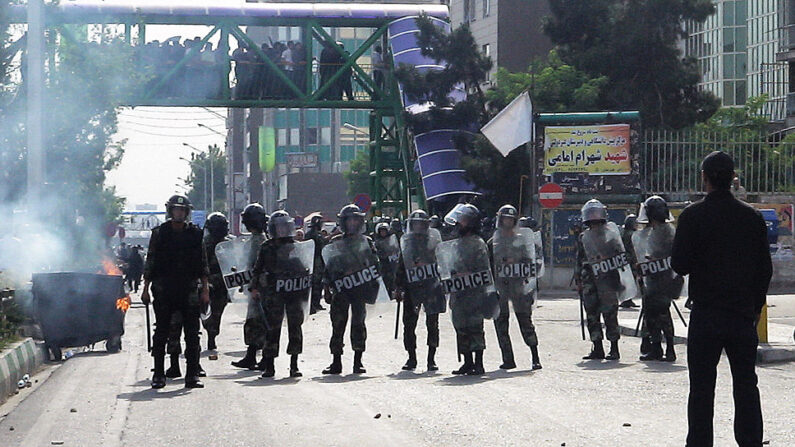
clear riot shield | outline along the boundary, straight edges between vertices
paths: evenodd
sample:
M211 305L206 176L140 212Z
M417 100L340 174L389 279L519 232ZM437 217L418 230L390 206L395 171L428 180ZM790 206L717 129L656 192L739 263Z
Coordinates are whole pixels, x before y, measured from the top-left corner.
M620 303L638 295L637 287L631 267L622 241L620 231L614 222L608 222L605 224L585 229L582 234L582 241L588 262L596 282L597 294L614 294Z
M439 271L435 251L442 238L438 230L431 228L427 234L419 233L407 233L402 236L400 245L406 278L406 291L412 298L417 306L421 304L426 313L431 314L442 313L446 311L446 299L439 276Z
M534 231L533 234L535 242L536 271L536 277L539 278L543 277L545 272L545 263L543 245L543 236L541 231Z
M632 234L632 240L638 264L637 270L643 280L646 296L676 299L681 295L684 283L684 279L673 271L671 264L671 258L675 229L672 224L667 223L654 226L650 225Z
M374 304L378 300L389 300L388 294L378 269L378 259L376 254L372 251L366 235L355 235L336 239L323 247L322 254L326 271L326 275L330 281L329 285L334 294L342 294L350 297L363 299L367 304Z
M439 243L436 248L436 256L443 288L450 298L450 306L453 310L453 325L458 327L455 315L476 316L489 319L493 319L499 317L499 304L492 274L487 244L478 236L472 235Z
M280 245L276 252L276 257L273 270L266 273L266 286L269 294L284 296L284 301L300 300L305 318L309 315L309 309L313 275L315 242L311 240Z
M385 238L374 238L374 243L379 260L380 270L383 280L389 292L394 291L394 280L400 256L400 247L396 235L392 234Z
M224 283L228 291L229 296L233 301L248 300L249 293L246 286L249 284L252 278L251 270L257 258L251 260L252 242L252 236L242 236L232 240L221 242L216 245L215 251L223 276Z
M495 230L494 235L492 239L495 283L496 288L502 298L510 300L514 306L530 305L533 301L533 293L537 286L536 256L535 249L535 237L532 231L526 228L519 228L514 231L507 233L499 229Z

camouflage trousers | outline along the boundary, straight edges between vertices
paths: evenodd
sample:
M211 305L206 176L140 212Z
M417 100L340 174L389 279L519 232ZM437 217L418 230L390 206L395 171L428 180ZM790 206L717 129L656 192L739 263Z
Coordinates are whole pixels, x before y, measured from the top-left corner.
M618 321L618 300L614 293L599 294L595 289L589 290L586 288L583 292L583 302L585 309L588 330L591 342L601 342L604 338L602 327L601 319L604 319L606 337L609 341L614 342L620 340L620 331Z
M670 305L667 306L661 305L646 305L644 311L644 323L646 327L648 335L653 343L660 343L663 337L668 338L674 336L674 331L673 322L670 311Z
M451 301L451 315L456 333L457 348L459 353L465 353L485 350L486 346L484 327L484 320L481 307L483 298L478 296L466 296L464 297L454 297Z
M183 324L182 314L179 312L174 312L171 317L167 346L167 353L170 355L178 355L182 353L181 339Z
M510 309L508 299L500 299L500 314L498 318L494 320L494 324L499 346L502 354L502 358L504 362L509 362L514 360L514 356L509 331ZM524 341L527 346L538 346L538 340L534 325L532 321L532 306L528 309L521 309L522 312L515 311L521 333Z
M403 338L404 348L408 351L412 351L416 350L417 344L416 329L419 317L420 303L415 303L407 292L404 298L403 305L403 314L402 321L404 329L403 332ZM430 314L426 310L427 346L435 348L439 346L439 314Z
M342 355L344 346L344 336L350 313L350 337L352 350L355 352L365 352L367 333L365 321L366 317L366 305L363 299L351 297L341 294L335 294L330 307L330 315L332 326L332 333L329 345L332 355Z
M265 338L267 330L267 322L262 308L259 302L249 299L246 319L244 323L244 341L246 345L258 349L262 349L265 344Z
M223 284L219 285L213 284L210 290L210 300L211 316L206 320L201 322L207 333L211 337L219 335L221 320L224 310L229 301L227 291Z
M303 339L302 330L302 326L304 319L304 312L303 307L309 304L297 299L285 300L281 295L275 295L264 298L263 305L268 323L263 350L263 355L267 357L277 357L279 353L279 346L282 324L286 313L288 330L288 336L287 355L297 355L302 353Z

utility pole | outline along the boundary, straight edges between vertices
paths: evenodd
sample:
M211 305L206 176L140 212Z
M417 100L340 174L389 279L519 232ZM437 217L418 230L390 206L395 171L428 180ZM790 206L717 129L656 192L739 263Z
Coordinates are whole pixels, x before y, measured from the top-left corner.
M43 95L45 90L43 65L44 61L44 9L43 0L29 0L27 7L28 30L27 35L27 72L25 82L27 90L27 166L28 212L32 213L39 208L39 202L45 180L43 124L42 114L43 106Z

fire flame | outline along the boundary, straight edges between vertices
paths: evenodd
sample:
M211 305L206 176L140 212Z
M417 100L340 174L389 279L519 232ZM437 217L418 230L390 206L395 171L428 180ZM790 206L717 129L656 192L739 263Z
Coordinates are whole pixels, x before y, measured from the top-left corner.
M104 258L102 261L102 269L98 273L102 274L118 276L122 276L123 272L121 270L112 260L108 258Z
M116 308L120 310L125 313L128 311L131 305L131 299L129 295L126 296L118 299L117 298L116 304Z

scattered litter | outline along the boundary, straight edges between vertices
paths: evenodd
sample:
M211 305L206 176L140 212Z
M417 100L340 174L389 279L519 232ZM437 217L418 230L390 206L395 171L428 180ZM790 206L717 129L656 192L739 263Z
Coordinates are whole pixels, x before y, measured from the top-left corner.
M57 441L53 440L55 441L51 441L51 445L63 445L64 443L64 441Z
M631 427L631 424L629 423L625 423L624 422L623 427Z
M29 374L25 374L24 376L23 374L22 380L26 381L24 382L28 382L30 381L30 377Z
M387 414L389 415L386 417L391 418L391 414Z
M9 426L9 431L14 431L15 429L12 425L10 428Z
M565 447L566 445L566 444L564 441L562 444L561 442L561 447Z
M32 387L32 383L31 382L27 382L26 385L27 388L31 388Z
M64 358L67 359L69 359L73 357L74 356L74 352L73 350L69 350L64 354Z
M18 388L21 389L26 387L26 381L22 380L19 380L18 383Z
M72 413L77 413L77 409L75 408L71 408L70 411Z
M374 417L376 419L382 418L381 417L381 413L377 413Z
M209 360L215 361L213 360L218 360L218 355L216 354L211 354L208 356Z
M769 445L770 443L770 441L768 440L766 440L761 444L765 445Z

